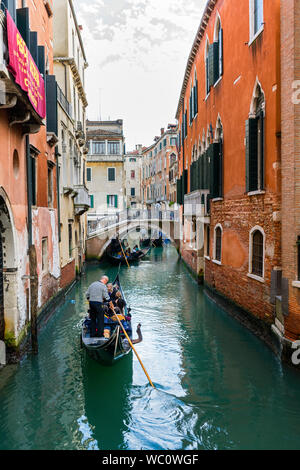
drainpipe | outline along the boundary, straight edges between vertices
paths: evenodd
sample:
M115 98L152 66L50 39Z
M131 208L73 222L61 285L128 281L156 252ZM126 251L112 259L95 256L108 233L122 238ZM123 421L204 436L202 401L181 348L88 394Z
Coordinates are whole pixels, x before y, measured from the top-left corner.
M32 184L32 164L30 152L30 148L29 135L26 135L25 140L26 161L27 179L27 190L28 212L28 247L29 249L32 244L33 239L32 236L32 190L31 192Z

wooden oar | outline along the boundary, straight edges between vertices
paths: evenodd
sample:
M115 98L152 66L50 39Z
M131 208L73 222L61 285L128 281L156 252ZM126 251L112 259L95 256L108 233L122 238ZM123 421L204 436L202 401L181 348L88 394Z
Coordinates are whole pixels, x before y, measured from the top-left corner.
M141 367L142 367L145 374L151 386L155 389L155 387L152 382L142 362L129 337L117 314L116 315L115 309L112 303L111 302L110 306L114 313L127 339L137 358L140 363Z
M120 245L123 255L128 266L130 269L130 266L126 256L124 252L123 247L120 240L119 241Z

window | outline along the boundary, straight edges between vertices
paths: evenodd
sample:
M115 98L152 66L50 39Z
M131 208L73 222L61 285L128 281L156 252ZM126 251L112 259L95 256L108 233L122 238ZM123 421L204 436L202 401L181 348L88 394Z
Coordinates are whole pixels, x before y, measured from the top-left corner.
M107 204L108 208L118 208L118 196L116 195L108 195L107 198Z
M252 115L255 114L246 123L246 192L250 192L263 190L265 182L264 179L265 175L264 164L264 119L265 121L264 112L265 105L264 102L264 95L259 86L254 97L254 102L252 106Z
M206 256L209 257L210 255L210 228L208 225L206 228Z
M108 154L113 155L120 155L120 142L116 141L118 142L108 142Z
M69 238L68 236L69 242L69 258L72 258L73 246L73 237L72 224L73 223L69 222L68 227L68 232Z
M257 228L251 232L250 237L250 274L263 278L264 276L264 234L261 229Z
M131 196L134 197L135 197L136 193L135 188L131 188Z
M15 23L16 21L16 0L2 0L1 4L1 8L4 12L6 7L14 21Z
M165 138L163 142L164 147L168 146L167 145L167 139Z
M32 182L31 187L31 191L32 205L35 206L37 205L37 169L36 158L32 156L31 157L31 176Z
M215 30L214 49L214 85L223 74L223 31L221 27L221 21L219 16L218 15L216 22Z
M176 146L177 140L177 138L171 138L170 141L170 145L172 146Z
M46 238L42 239L42 270L43 272L47 272L48 270L48 240L49 239Z
M250 43L263 29L264 22L263 7L263 0L250 0Z
M90 208L93 209L94 207L94 195L91 195L89 196L90 200Z
M48 206L51 207L52 207L53 203L53 173L52 168L48 167Z
M87 168L86 173L87 171L86 175L87 173L87 182L91 182L92 180L92 170L91 168Z
M93 141L92 144L92 154L105 155L106 153L106 143L105 141L101 141L99 142Z
M205 55L206 76L206 94L208 95L210 91L210 45L208 39L207 39Z
M115 182L116 180L116 169L114 168L108 168L108 181L111 182Z
M135 179L135 170L132 170L131 173L131 179Z
M217 262L221 263L222 255L222 230L221 226L217 226L215 229L215 254L214 258Z
M136 162L137 161L136 158L130 158L129 161L132 162Z

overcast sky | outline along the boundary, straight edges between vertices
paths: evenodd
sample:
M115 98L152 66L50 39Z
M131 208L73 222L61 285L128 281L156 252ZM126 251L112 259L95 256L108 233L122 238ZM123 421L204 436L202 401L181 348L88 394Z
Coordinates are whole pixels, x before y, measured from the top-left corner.
M86 85L89 104L88 111L88 119L123 119L127 151L134 149L136 144L151 145L154 137L160 133L160 128L167 127L168 123L176 123L175 116L187 61L203 12L207 0L74 0L79 24L83 25L83 38L89 67L86 72Z

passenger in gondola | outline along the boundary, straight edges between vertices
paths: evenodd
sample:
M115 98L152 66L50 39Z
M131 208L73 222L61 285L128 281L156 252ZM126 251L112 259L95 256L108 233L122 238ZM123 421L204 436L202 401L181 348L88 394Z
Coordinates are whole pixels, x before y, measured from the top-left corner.
M126 305L126 303L122 297L122 295L120 291L119 290L116 294L116 299L114 303L114 306L119 309L121 314L123 315L124 313L124 309Z
M135 245L134 249L133 247L133 252L136 253L140 250L139 249L138 245Z
M116 285L115 287L113 284L108 284L107 287L110 298L111 299L109 300L114 302L116 299L116 294L118 290Z
M91 337L102 337L104 333L104 303L110 301L109 294L107 288L107 284L109 280L108 276L103 276L100 280L95 282L91 284L86 293L86 298L88 299L90 306L91 330Z

